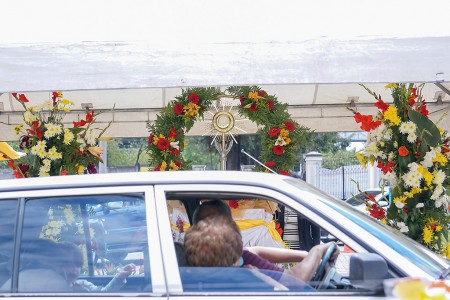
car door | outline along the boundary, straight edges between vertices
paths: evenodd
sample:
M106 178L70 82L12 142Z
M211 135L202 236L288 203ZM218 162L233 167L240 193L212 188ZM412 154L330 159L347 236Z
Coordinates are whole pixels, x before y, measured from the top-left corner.
M0 207L8 207L16 213L17 217L7 219L17 221L16 225L3 222L0 227L15 226L9 239L10 243L2 242L1 247L9 258L11 274L2 285L1 293L21 297L39 294L50 294L59 298L75 294L85 297L98 297L106 294L110 297L130 298L139 295L160 299L165 298L167 291L161 252L153 187L149 186L114 186L110 187L49 189L15 192L8 192L0 194ZM74 245L82 255L82 262L79 268L79 277L69 289L62 288L68 276L66 269L56 267L69 256L68 252L60 258L48 254L57 253L48 247L41 251L37 251L42 240L51 241L55 249L64 244ZM135 268L132 274L125 279L116 280L127 264L133 264ZM13 235L15 248L11 247Z

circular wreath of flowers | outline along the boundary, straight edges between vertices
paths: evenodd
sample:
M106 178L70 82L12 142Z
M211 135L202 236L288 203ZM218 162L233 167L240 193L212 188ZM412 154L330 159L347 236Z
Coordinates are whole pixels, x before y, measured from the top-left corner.
M197 120L202 120L205 111L209 109L213 101L217 100L226 95L240 100L239 110L241 114L261 127L257 132L261 137L262 150L259 159L269 168L280 174L289 175L289 170L293 168L296 162L298 149L302 142L309 138L312 131L308 128L300 125L292 119L287 110L287 104L280 103L274 95L270 95L257 86L245 86L241 87L227 87L224 95L219 88L191 88L182 90L182 94L178 96L164 108L161 111L154 123L148 125L150 133L147 149L149 156L149 164L157 171L187 170L191 166L181 155L186 146L184 139L186 134L192 127ZM265 168L261 167L257 170L268 172Z

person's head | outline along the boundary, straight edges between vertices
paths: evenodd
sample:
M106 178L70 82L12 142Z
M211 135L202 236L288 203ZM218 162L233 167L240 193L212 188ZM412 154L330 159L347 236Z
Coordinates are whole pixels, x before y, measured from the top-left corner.
M199 221L212 216L222 216L227 218L232 219L231 209L224 201L217 199L207 201L203 202L194 212L193 217L193 224L197 224Z
M64 256L59 259L60 267L60 271L61 275L65 278L68 283L71 284L78 279L81 271L81 267L83 266L83 255L79 247L73 243L69 242L61 242L57 244L64 254Z
M236 264L239 260L242 254L243 244L241 235L239 229L233 220L222 216L216 216L203 219L191 227L186 233L184 243L184 249L188 266L219 267L227 267Z

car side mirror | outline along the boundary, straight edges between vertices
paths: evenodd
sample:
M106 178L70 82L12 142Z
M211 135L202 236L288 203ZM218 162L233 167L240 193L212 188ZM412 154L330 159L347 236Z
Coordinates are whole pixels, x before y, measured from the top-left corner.
M352 285L356 287L367 289L374 291L383 291L383 280L389 278L387 262L379 255L374 253L358 253L350 256L350 266L349 279Z

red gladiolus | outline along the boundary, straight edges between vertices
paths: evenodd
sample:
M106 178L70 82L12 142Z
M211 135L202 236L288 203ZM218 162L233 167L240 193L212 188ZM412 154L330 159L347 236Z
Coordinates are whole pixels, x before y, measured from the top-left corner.
M182 114L183 112L183 105L179 103L177 103L173 108L175 114L178 115Z
M158 149L163 151L169 149L170 145L170 143L167 139L163 138L160 138L157 143L157 145Z
M421 105L417 108L417 111L421 113L422 115L427 116L428 116L429 112L426 107L426 104L424 100Z
M194 93L190 94L188 97L188 101L190 102L198 105L200 100L198 94Z
M264 164L268 167L271 168L275 166L277 164L273 161L268 161Z
M289 131L293 131L295 129L295 125L291 122L288 121L284 122L285 128Z
M239 97L241 106L243 106L245 101L245 100L244 96L241 96Z
M58 97L58 92L52 92L52 100L55 101L56 101L56 100Z
M408 149L404 146L401 146L398 150L400 156L404 157L408 155L409 153Z
M271 100L267 100L267 106L269 110L272 110L274 105L273 106L273 101Z
M62 170L60 173L61 177L62 176L68 175L68 171L66 170Z
M272 129L271 127L268 133L270 137L274 137L279 135L281 130L280 128L276 128L272 127Z
M40 129L39 122L37 121L33 121L31 125L33 129L29 129L27 130L30 135L34 135L36 136L41 140L44 134Z
M179 154L179 150L175 148L170 148L171 154L175 156L178 156Z
M177 133L175 128L173 126L170 130L169 134L168 135L169 138L171 138L175 139L177 137Z
M374 204L369 211L370 215L375 218L378 219L384 219L386 216L386 214L384 210L376 204Z
M81 127L85 125L86 125L86 121L83 119L78 122L73 121L74 128Z
M94 113L93 109L91 113L87 113L86 116L86 122L88 123L92 123L93 121Z
M256 111L257 109L257 105L254 101L249 108L249 111Z
M30 101L26 98L25 94L19 94L19 98L18 100L23 103L28 102Z
M384 102L381 98L381 96L376 103L374 105L384 113L389 107L389 105Z
M380 120L374 121L373 120L373 116L371 115L362 115L359 113L355 113L354 116L354 118L357 123L361 123L361 124L360 128L365 131L368 132L371 130L375 129L382 124Z
M380 160L377 165L377 167L381 169L384 174L389 173L387 172L392 172L392 168L395 166L395 162L391 161L386 165L382 162Z
M279 145L276 145L273 147L273 151L275 155L282 155L284 152L284 147Z
M11 95L15 98L17 98L17 93L11 93Z
M229 206L234 209L237 209L239 207L239 203L238 200L229 200Z

